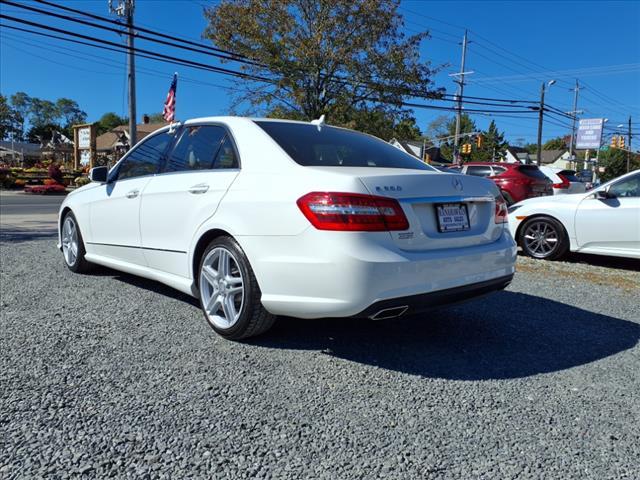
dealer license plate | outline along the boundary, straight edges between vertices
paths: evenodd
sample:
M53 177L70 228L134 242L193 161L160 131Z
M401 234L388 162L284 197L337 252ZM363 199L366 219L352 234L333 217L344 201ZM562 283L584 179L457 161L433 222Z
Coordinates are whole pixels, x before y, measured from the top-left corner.
M460 203L451 203L447 204L441 204L436 206L437 212L439 232L452 232L469 230L470 226L467 208L467 205Z

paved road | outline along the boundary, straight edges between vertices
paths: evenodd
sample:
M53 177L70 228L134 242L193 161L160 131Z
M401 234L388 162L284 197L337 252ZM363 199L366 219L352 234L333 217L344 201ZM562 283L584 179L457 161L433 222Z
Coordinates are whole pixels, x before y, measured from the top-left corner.
M39 195L25 194L21 192L0 191L0 238L9 241L22 241L55 236L56 232L58 210L65 197L57 195Z
M386 321L280 319L271 333L247 343L233 343L214 336L193 299L153 282L101 268L89 276L69 273L51 239L0 243L0 386L0 478L319 478L467 479L471 478L636 479L640 470L640 315L637 302L640 279L639 272L577 263L519 261L518 274L507 291L431 315Z
M0 215L38 215L57 214L59 208L65 197L56 195L35 195L16 192L0 192Z

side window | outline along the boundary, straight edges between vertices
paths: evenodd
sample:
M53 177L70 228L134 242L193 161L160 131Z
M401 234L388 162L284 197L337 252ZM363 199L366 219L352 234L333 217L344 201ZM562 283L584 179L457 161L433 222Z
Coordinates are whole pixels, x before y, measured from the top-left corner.
M168 156L163 172L169 172L190 171L208 169L214 168L213 164L219 154L221 143L225 137L226 133L223 127L215 126L189 126L185 127L176 145Z
M501 174L505 172L506 170L507 169L503 167L493 166L493 176L496 176Z
M614 184L609 188L609 193L617 197L640 197L640 174L638 174Z
M223 140L222 144L215 159L213 167L215 169L227 169L238 168L239 164L237 156L231 140L227 134Z
M466 174L475 176L479 176L484 177L489 176L492 174L491 167L489 166L468 166L466 173Z
M173 138L173 136L165 132L150 137L141 141L128 155L121 163L116 173L117 180L120 180L153 174L157 173L163 162L165 152Z

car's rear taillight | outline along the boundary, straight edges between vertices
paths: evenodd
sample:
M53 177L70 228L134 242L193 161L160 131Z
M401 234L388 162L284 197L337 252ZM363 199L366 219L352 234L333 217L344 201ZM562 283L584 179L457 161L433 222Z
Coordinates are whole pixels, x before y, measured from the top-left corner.
M496 197L495 206L495 213L494 220L496 224L507 223L508 219L508 209L507 204L503 197L500 195Z
M561 183L553 183L553 188L562 189L567 189L570 187L570 183L568 179L564 176L560 174L556 175L561 179Z
M347 231L381 231L404 230L409 229L409 223L398 201L387 197L348 193L324 192L312 192L298 199L297 204L302 212L315 228L322 230Z

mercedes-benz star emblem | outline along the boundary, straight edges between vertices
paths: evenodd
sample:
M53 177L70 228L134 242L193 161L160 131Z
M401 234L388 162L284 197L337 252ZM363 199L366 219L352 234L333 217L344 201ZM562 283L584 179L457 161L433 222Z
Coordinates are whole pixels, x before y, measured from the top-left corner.
M462 180L458 178L454 178L453 180L452 178L452 184L455 189L459 191L462 191L463 189L463 185Z

